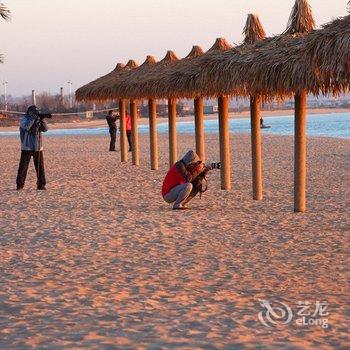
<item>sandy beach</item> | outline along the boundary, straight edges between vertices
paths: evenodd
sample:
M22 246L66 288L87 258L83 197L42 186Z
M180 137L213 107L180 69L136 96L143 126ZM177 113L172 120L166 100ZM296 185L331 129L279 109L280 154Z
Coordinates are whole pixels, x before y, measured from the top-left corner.
M195 197L188 211L172 211L159 194L168 163L167 136L160 136L159 141L161 167L159 171L150 171L148 136L140 136L141 167L120 163L119 152L108 152L108 134L101 136L46 137L45 154L48 192L36 192L34 167L31 163L25 189L20 192L15 191L15 180L20 153L18 139L14 137L0 137L1 194L0 249L0 349L317 349L346 349L350 344L349 283L349 153L350 139L308 138L308 213L293 214L293 138L286 136L263 136L264 166L264 200L258 203L251 198L250 136L245 134L232 135L232 172L233 188L231 192L220 191L220 172L212 171L209 176L209 189L201 199ZM317 302L327 302L328 328L315 325L298 325L293 321L268 328L259 321L258 313L262 311L261 300L286 303L296 313L298 301L310 303L313 311ZM210 134L206 139L208 161L219 161L218 135ZM194 136L179 135L179 155L194 147Z

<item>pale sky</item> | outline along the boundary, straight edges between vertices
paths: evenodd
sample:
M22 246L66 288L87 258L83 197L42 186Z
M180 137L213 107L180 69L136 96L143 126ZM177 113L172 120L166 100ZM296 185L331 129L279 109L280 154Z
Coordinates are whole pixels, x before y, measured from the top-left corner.
M0 21L0 51L5 57L5 63L0 65L0 82L8 81L8 93L14 96L29 95L34 88L38 92L48 91L53 94L58 93L61 86L68 92L68 80L72 80L74 89L112 70L118 61L126 63L131 57L141 64L149 53L158 59L162 59L168 49L172 49L181 57L185 56L194 44L200 45L205 50L211 46L217 37L225 37L229 42L239 44L242 40L242 30L248 13L257 13L268 35L281 33L285 28L294 0L141 0L0 0L12 11L12 20L8 22ZM346 15L347 0L310 0L316 22L318 26L336 17ZM0 95L4 93L1 84Z

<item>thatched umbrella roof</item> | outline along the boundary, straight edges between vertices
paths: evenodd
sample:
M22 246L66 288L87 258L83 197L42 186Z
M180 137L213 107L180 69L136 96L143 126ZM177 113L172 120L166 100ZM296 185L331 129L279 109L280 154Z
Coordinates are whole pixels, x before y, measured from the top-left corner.
M305 90L316 95L321 94L345 92L349 89L350 35L350 20L349 16L334 21L318 30L312 30L314 23L312 19L301 21L295 20L295 7L287 29L284 35L267 39L252 46L225 53L206 64L202 71L202 77L211 82L211 86L207 86L207 91L214 91L228 94L238 86L243 86L243 94L260 93L266 97L277 96L281 97ZM296 29L289 26L297 25L303 33L297 34ZM305 10L304 15L299 13L300 16L311 16L311 11ZM305 3L305 1L297 1L298 2Z
M283 97L305 90L316 95L320 93L338 93L349 89L349 75L350 35L349 16L335 21L319 30L314 30L314 23L310 7L305 0L297 0L289 20L287 29L282 35L266 39L251 45L243 45L203 60L200 67L194 67L188 77L188 85L193 87L193 92L208 96L224 94L236 94L248 96L250 94L262 94L266 99L274 96Z
M350 82L350 15L337 19L323 26L323 28L313 32L305 38L304 53L305 59L310 66L314 67L327 83L326 85L338 84L345 85Z
M120 71L124 70L125 66L123 63L117 63L117 64L113 71L83 86L76 90L75 95L77 100L80 101L87 101L92 100L93 92L96 86L97 86L102 82L106 80L112 73L120 72Z
M291 13L286 29L285 34L302 34L311 32L316 26L313 16L311 7L308 2L308 0L296 0Z
M186 73L191 70L194 65L198 65L203 57L208 56L216 52L222 52L233 47L223 38L217 38L214 44L207 52L203 53L203 50L199 46L194 46L189 54L184 58L169 65L165 65L154 74L148 76L148 78L141 82L139 91L137 93L140 98L148 97L157 98L175 98L187 96Z
M162 79L163 73L165 70L175 66L179 61L178 56L172 51L168 51L165 56L162 60L143 72L142 74L137 76L138 80L136 84L133 84L132 88L128 88L129 95L133 98L141 99L144 98L152 98L156 97L151 92L152 89L156 88L157 83Z
M179 60L178 56L173 51L169 50L161 61L157 62L156 61L153 56L148 56L146 60L142 65L133 71L119 76L118 79L110 79L99 92L99 97L103 99L124 98L137 99L150 96L141 92L144 90L143 84L149 79L158 74L161 70Z
M110 100L114 98L119 98L119 96L114 96L110 94L110 86L114 84L116 84L120 81L122 81L125 76L129 75L131 71L137 70L140 66L133 60L129 60L124 70L118 73L116 71L115 73L110 75L106 80L97 87L96 88L96 96L97 96L99 100Z
M113 71L81 87L77 90L75 94L78 101L96 101L101 99L99 95L102 88L111 80L109 79L114 79L122 74L126 71L128 71L137 67L137 63L133 60L129 60L127 64L118 63Z
M312 17L311 9L306 0L296 0L286 31L282 35L262 40L254 44L245 44L222 53L203 58L201 64L193 68L187 75L187 86L191 87L191 96L198 95L211 96L237 94L241 95L260 94L267 96L275 94L282 96L299 90L307 86L308 90L313 91L321 86L317 76L311 73L307 64L299 59L302 51L303 38L314 28L315 23Z
M143 63L136 69L130 71L122 76L122 78L117 81L112 81L107 88L108 92L107 94L111 97L116 96L121 96L124 98L129 98L134 99L135 97L133 91L137 90L140 82L157 63L157 61L154 56L148 55Z
M138 93L141 98L144 97L149 96L153 98L160 98L177 97L175 96L171 96L167 91L173 82L168 79L173 71L181 70L185 66L186 66L204 54L203 50L199 45L194 45L189 53L184 58L180 60L174 61L171 64L165 65L162 68L156 75L149 75L145 80L144 78L141 84L140 84ZM223 46L227 44L226 42L222 41L218 41L215 43L215 47Z
M245 26L243 30L244 38L243 44L253 44L257 42L266 38L266 34L261 23L259 18L258 15L254 14L248 14Z
M164 59L158 63L145 61L143 68L139 68L122 76L115 72L106 79L100 78L99 82L92 82L94 89L88 84L89 97L102 99L119 97L130 98L192 98L200 96L239 95L245 96L259 94L266 98L274 96L284 97L305 90L314 94L345 91L349 86L349 59L350 35L349 16L334 21L319 30L314 30L315 23L307 0L296 0L285 32L281 35L265 39L265 34L257 17L250 14L243 32L246 36L243 45L233 48L223 39L218 39L213 46L204 54L198 49L192 51L186 58L179 60L173 52L169 51Z
M188 61L183 60L183 64L175 66L173 69L167 72L158 83L158 89L154 93L158 97L166 97L166 96L182 98L194 98L203 95L208 97L221 95L212 84L211 86L211 81L207 81L201 73L207 62L211 62L216 57L220 57L227 52L237 52L237 49L228 44L226 40L222 38L218 38L212 47L203 55L195 59ZM245 34L245 45L265 38L265 33L257 15L249 14L247 20L243 33ZM237 89L230 90L230 94L235 93L240 94L240 89L237 85Z

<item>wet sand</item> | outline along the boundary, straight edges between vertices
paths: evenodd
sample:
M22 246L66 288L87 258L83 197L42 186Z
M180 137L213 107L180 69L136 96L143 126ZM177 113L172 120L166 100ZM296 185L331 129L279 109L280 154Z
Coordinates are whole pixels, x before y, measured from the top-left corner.
M0 138L1 197L0 226L0 349L316 349L344 349L350 344L349 283L349 151L350 141L327 138L309 138L308 143L308 214L293 214L293 137L264 136L264 201L258 202L251 200L250 146L249 135L232 135L232 165L233 191L220 191L219 173L214 171L209 176L209 189L201 199L195 198L191 203L191 210L182 212L172 211L160 196L161 183L167 168L167 137L159 138L161 168L158 172L149 170L149 148L147 136L140 136L141 167L120 163L120 154L108 152L108 136L47 137L45 141L45 157L48 183L46 192L36 192L34 168L31 163L25 189L20 192L15 191L15 179L20 152L17 137ZM259 323L260 300L287 303L295 313L297 301L310 302L313 311L316 301L327 301L329 327L295 325L295 318L288 324L278 324L269 328ZM217 135L208 135L206 141L208 160L219 161ZM194 146L194 136L179 135L179 154Z

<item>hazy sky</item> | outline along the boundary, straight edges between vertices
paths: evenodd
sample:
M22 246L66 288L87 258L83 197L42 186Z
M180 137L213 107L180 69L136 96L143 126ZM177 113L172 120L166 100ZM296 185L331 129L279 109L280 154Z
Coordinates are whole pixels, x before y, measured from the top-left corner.
M8 92L15 96L30 94L32 89L57 93L61 86L68 90L68 79L74 82L74 89L112 70L117 62L125 62L132 57L142 64L147 54L155 55L157 59L163 58L167 49L173 49L181 58L189 52L193 44L199 44L206 50L212 45L216 37L224 37L231 43L240 43L242 39L242 30L248 13L258 13L268 35L281 33L285 28L294 0L130 0L0 0L12 11L12 20L8 22L0 21L0 51L5 57L5 63L0 66L0 82L8 81ZM346 15L346 0L310 0L317 25L330 21L334 17ZM4 93L2 83L0 92Z

